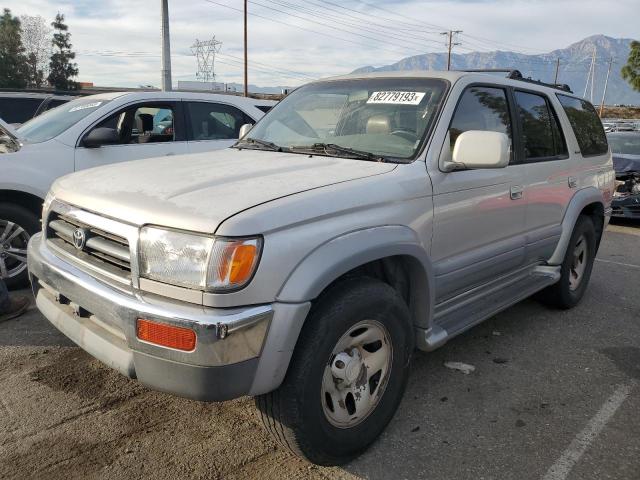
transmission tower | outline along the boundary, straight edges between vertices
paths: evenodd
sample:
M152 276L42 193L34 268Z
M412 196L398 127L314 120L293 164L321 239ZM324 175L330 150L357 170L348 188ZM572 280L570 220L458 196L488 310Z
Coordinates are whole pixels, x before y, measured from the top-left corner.
M191 47L191 52L195 55L197 60L198 70L196 74L196 78L203 82L213 82L215 79L214 63L216 53L219 53L223 42L216 40L214 35L211 40L203 41L196 39L195 43Z

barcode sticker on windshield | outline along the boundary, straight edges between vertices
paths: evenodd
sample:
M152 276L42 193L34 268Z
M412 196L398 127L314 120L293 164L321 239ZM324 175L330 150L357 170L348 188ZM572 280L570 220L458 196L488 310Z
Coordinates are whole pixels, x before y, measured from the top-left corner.
M94 102L74 107L69 110L69 112L73 112L86 109L94 108L99 106L103 103L99 101L100 102Z
M395 104L418 105L425 95L425 92L392 91L381 91L379 92L373 92L367 101L368 104Z

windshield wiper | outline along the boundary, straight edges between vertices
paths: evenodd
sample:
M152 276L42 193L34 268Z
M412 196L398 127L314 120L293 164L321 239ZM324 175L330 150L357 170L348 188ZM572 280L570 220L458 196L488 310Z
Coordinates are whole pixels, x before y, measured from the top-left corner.
M382 162L388 161L385 157L368 152L355 149L348 147L344 147L336 144L316 143L312 145L302 146L294 146L290 147L290 151L308 151L314 153L323 153L327 155L339 156Z
M284 151L283 147L280 146L272 142L267 141L255 138L245 138L233 145L234 148L247 148L242 146L242 144L255 144L270 150L280 152Z

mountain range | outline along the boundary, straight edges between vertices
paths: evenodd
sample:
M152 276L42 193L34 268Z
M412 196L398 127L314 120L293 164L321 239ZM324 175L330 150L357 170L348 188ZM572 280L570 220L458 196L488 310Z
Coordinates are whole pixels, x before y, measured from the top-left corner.
M564 48L542 54L532 55L508 51L474 52L462 54L452 53L452 69L462 70L467 69L480 69L513 68L519 70L524 76L547 82L554 82L557 58L560 60L558 83L568 84L575 94L584 95L593 51L596 55L593 96L593 103L599 104L602 98L609 61L613 59L605 101L607 105L621 104L628 105L640 105L640 92L633 91L627 82L621 77L620 72L629 55L631 39L609 37L604 35L593 35ZM428 53L420 55L406 57L393 64L377 67L367 66L356 69L353 73L385 71L424 70L446 70L447 60L447 53ZM588 99L592 96L590 83L584 96Z

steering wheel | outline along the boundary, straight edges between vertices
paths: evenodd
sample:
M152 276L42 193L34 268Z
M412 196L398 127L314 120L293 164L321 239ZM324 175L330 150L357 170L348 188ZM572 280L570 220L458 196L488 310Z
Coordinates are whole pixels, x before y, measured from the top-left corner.
M396 135L407 140L411 142L414 142L418 140L418 136L413 131L404 129L397 129L393 131L392 130L391 135Z

